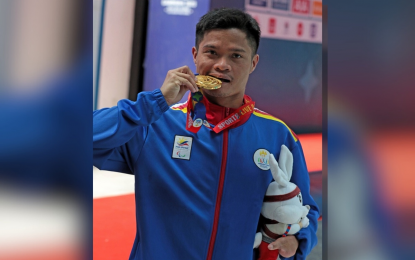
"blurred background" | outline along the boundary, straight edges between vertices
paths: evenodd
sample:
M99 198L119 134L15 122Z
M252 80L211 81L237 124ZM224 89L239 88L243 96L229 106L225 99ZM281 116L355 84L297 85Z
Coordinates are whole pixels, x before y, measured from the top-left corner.
M0 0L0 259L14 260L25 259L92 259L92 177L91 173L92 153L92 144L91 140L92 126L90 112L92 108L92 1L70 0L35 0Z
M415 32L411 27L414 23L415 1L334 1L328 0L323 2L328 8L327 37L327 45L323 45L323 69L327 86L322 93L326 93L327 120L323 120L326 130L323 134L326 149L323 177L323 182L327 188L326 207L323 216L323 246L327 259L414 259L415 227L413 222L415 211L415 169L412 164L415 157L415 63L415 52L414 48Z
M311 149L304 147L315 199L322 205L321 243L315 259L412 259L414 255L415 233L413 221L415 213L414 168L411 164L415 156L415 79L414 22L415 2L402 0L322 1L323 19L305 10L318 13L318 1L256 1L252 0L200 1L28 0L0 0L0 259L127 259L134 236L134 208L132 176L95 170L91 177L92 153L92 123L91 110L114 105L117 100L124 98L135 99L137 92L159 87L169 69L187 64L192 67L190 49L193 45L194 26L201 15L211 8L229 6L246 10L254 15L267 35L261 39L259 66L250 79L247 92L258 102L260 108L282 119L298 133L304 146L308 135ZM283 24L279 23L281 18L298 23L293 32ZM313 22L324 25L320 37L315 27ZM299 41L299 34L308 36L308 41ZM299 19L305 23L298 27Z

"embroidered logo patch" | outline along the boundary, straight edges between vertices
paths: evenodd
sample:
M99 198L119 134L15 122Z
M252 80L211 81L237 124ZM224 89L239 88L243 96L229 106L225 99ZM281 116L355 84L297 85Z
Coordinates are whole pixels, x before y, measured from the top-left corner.
M262 170L269 170L270 168L269 161L269 157L270 153L268 150L264 149L257 149L253 156L254 163Z
M195 120L193 124L194 127L200 127L201 126L203 122L202 119L199 118Z
M192 137L175 135L175 141L174 139L172 158L190 160L191 151L192 147Z

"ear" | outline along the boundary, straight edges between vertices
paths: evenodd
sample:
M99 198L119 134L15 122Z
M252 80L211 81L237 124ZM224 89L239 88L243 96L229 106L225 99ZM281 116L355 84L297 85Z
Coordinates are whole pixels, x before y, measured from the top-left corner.
M257 54L255 54L252 60L250 73L252 73L255 69L258 63L259 59L259 55Z
M197 47L192 47L192 53L194 62L196 65L196 59L198 52L196 48Z
M287 180L289 181L290 180L292 175L293 161L293 156L289 149L284 145L282 145L278 163L279 163L279 166L284 173L286 173Z
M269 159L270 169L273 177L276 182L280 185L284 187L286 187L288 183L288 179L287 181L285 175L279 167L279 165L275 158L273 154L270 154Z

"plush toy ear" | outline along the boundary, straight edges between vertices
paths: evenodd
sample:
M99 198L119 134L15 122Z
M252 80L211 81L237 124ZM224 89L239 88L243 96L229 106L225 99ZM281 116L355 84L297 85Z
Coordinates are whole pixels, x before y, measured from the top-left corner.
M280 168L286 175L287 181L289 181L290 180L292 175L293 161L293 156L289 149L284 145L282 145L278 163Z
M279 167L279 165L275 158L273 154L270 154L269 158L270 160L270 169L273 177L276 182L280 185L284 187L286 187L288 183L288 181L286 178L286 176Z

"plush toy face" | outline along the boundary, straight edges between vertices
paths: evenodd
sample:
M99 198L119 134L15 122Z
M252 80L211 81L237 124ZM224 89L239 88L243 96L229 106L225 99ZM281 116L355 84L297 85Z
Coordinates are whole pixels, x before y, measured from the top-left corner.
M264 202L261 212L264 217L271 219L276 220L281 223L288 224L293 224L301 222L302 219L305 218L308 213L308 208L302 204L302 196L300 191L298 194L288 199L283 201L271 202ZM267 191L267 196L280 195L288 194L294 190L296 186L294 185L287 191L286 187L280 187L276 182L272 182ZM285 192L282 191L285 190Z
M272 154L270 157L270 162L271 172L275 181L270 184L265 195L275 199L271 202L264 202L261 212L264 217L286 224L293 224L300 223L305 218L309 210L309 206L303 206L302 196L300 191L296 185L289 181L291 177L292 173L293 158L291 153L286 146L282 145L278 163Z

